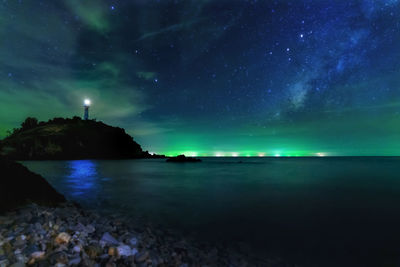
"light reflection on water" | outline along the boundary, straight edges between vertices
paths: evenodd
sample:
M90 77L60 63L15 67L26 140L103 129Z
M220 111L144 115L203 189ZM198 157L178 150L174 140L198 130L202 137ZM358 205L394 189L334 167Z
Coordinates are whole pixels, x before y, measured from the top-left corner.
M89 160L75 160L73 161L68 161L67 163L70 173L65 176L67 185L69 183L70 193L71 195L76 196L83 195L87 195L95 192L96 191L94 187L96 188L99 177L98 178L97 164L95 161Z

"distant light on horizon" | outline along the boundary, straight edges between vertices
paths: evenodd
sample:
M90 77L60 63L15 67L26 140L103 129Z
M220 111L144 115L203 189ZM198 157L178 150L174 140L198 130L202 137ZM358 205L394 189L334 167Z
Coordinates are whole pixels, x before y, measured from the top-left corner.
M327 155L324 153L319 152L315 154L319 157L323 157Z
M189 151L191 152L183 152L182 154L189 157L197 157L198 155L198 153L196 152Z
M238 157L239 155L240 154L236 152L232 152L232 157Z
M258 157L265 157L266 154L261 152L262 153L258 153Z

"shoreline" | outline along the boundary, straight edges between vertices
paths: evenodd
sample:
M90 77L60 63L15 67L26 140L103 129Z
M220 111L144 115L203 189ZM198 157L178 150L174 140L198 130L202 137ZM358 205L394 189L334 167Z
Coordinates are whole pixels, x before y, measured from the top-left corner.
M93 211L89 211L71 202L67 202L54 207L49 207L30 204L9 212L0 215L0 267L7 266L17 267L26 265L31 266L105 266L109 267L116 266L263 266L276 266L277 261L261 261L231 248L223 247L187 240L183 237L171 232L153 228L148 225L139 225L133 220L117 216L105 216Z

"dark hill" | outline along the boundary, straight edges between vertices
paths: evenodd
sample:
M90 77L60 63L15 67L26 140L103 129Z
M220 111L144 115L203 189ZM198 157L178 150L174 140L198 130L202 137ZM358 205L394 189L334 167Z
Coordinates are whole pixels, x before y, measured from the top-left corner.
M0 213L4 211L12 209L25 204L33 202L44 205L55 205L65 201L65 197L60 194L41 176L30 171L25 167L18 163L5 160L0 158Z
M57 118L44 122L38 123L36 119L32 118L27 118L19 129L15 129L9 136L0 141L0 154L8 159L23 160L65 159L81 159L85 158L100 159L109 159L136 158L147 157L148 153L142 151L140 145L136 143L130 135L126 134L124 129L107 125L103 123L92 120L83 120L77 117L71 119Z

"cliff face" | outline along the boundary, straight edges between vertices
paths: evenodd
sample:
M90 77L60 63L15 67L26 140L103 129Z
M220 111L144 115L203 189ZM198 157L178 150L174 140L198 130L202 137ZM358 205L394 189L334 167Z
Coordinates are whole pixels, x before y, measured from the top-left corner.
M60 194L41 176L30 171L25 167L18 163L5 160L0 158L0 213L4 211L12 209L22 205L34 202L38 204L47 205L55 205L65 201L65 197Z
M76 117L72 119L57 118L46 122L35 122L26 124L25 121L20 129L15 129L13 133L0 142L0 155L9 159L22 160L66 159L84 159L82 158L103 159L140 158L145 154L137 143L121 128L109 126L103 123L90 120L86 121Z

